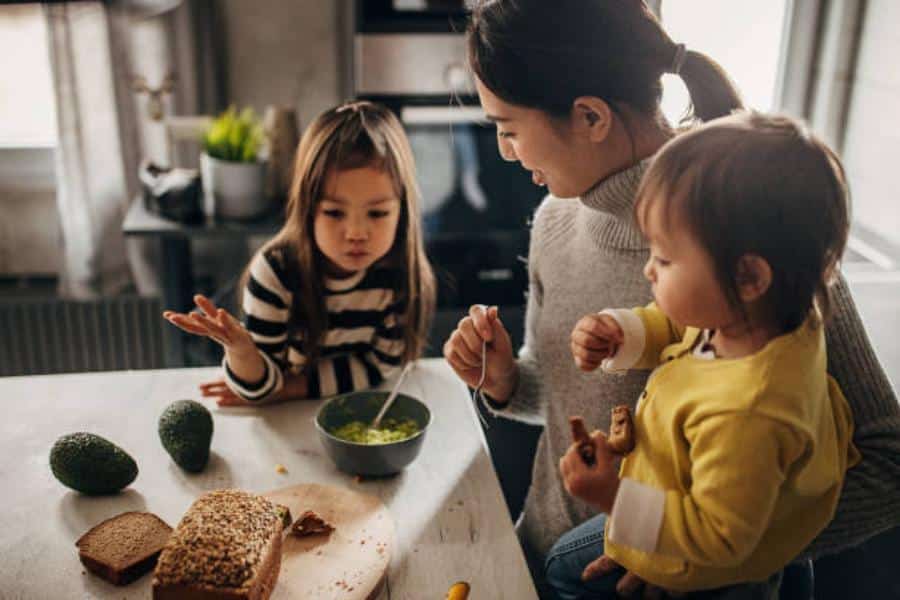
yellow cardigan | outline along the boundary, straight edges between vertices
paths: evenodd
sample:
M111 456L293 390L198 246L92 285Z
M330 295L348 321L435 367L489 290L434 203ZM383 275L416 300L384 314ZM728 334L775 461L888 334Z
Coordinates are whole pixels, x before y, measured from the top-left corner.
M796 557L833 518L846 470L860 459L852 442L852 412L836 382L826 373L826 346L822 327L807 322L791 333L776 338L754 355L737 359L704 359L691 354L700 330L679 328L652 304L644 309L609 311L626 331L625 343L604 369L655 368L635 409L636 448L621 462L621 485L607 523L605 553L649 582L674 590L697 590L766 579Z

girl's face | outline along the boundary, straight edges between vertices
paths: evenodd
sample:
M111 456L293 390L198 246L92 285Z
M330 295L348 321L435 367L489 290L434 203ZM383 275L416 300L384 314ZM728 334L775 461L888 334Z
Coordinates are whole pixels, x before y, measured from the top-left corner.
M488 119L496 124L499 152L506 161L518 161L522 167L531 172L533 181L537 185L546 186L553 195L563 198L577 197L592 187L598 179L597 168L593 161L594 149L585 145L585 141L578 136L567 134L564 123L553 122L542 110L523 107L508 103L498 97L476 78L476 86L480 101Z
M367 268L386 255L393 245L400 216L400 201L389 173L373 167L363 167L346 170L331 170L326 176L323 195L319 200L315 209L313 228L316 246L327 260L326 271L333 275L347 275Z
M717 280L712 258L676 216L666 220L662 203L656 202L647 212L643 226L644 233L649 241L651 255L644 268L644 275L651 282L654 298L659 307L671 320L680 325L708 329L719 329L731 325L741 317L729 303Z

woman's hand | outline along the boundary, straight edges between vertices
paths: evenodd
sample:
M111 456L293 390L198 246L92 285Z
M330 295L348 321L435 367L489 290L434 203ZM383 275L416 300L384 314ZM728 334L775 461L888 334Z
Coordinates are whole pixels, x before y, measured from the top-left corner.
M483 343L487 342L486 353L486 371L483 389L486 393L499 402L504 402L509 398L516 384L517 370L513 355L510 337L499 317L497 306L472 305L469 311L469 315L461 320L444 345L443 352L445 358L460 378L470 387L477 387L481 379L482 371L482 357Z
M602 512L610 513L619 487L619 479L616 466L616 457L607 442L606 435L598 430L589 436L594 447L594 464L587 465L580 448L583 443L573 443L559 462L559 466L565 489L571 495L592 505Z
M613 356L624 341L624 333L615 319L608 315L600 314L591 314L580 319L571 333L570 340L571 351L576 364L582 371L593 371L607 358Z
M171 323L185 331L194 334L208 337L219 343L230 353L238 355L256 354L256 347L250 334L238 320L222 308L217 308L214 303L203 295L197 294L193 298L199 310L185 314L172 311L165 311L162 316Z
M636 597L639 592L644 591L640 597L646 600L661 600L665 598L680 598L685 595L681 593L670 592L647 582L628 570L619 580L616 585L616 592L619 597L629 598ZM612 559L604 554L588 564L583 571L581 578L586 581L603 576L612 572L621 566Z

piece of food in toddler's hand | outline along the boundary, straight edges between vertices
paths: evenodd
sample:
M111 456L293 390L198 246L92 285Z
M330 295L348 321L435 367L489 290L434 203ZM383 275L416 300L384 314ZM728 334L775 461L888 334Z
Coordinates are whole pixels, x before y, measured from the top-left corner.
M624 405L620 405L613 408L611 418L610 429L608 437L608 444L614 453L624 455L632 451L635 446L635 438L634 427L630 409Z
M594 443L586 429L582 416L573 416L569 418L572 437L574 442L578 445L578 451L582 459L586 465L591 466L596 463L596 449Z
M308 510L303 513L291 527L291 534L297 537L303 537L321 534L328 534L334 530L334 527L312 510Z

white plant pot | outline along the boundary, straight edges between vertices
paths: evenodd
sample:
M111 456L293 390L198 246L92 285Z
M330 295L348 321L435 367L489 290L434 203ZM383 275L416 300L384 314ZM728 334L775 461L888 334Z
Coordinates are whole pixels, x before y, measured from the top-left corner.
M265 214L270 209L270 201L265 195L266 162L243 163L222 160L210 156L204 152L201 156L201 171L204 193L204 211L208 218L212 216L227 219L251 219Z

